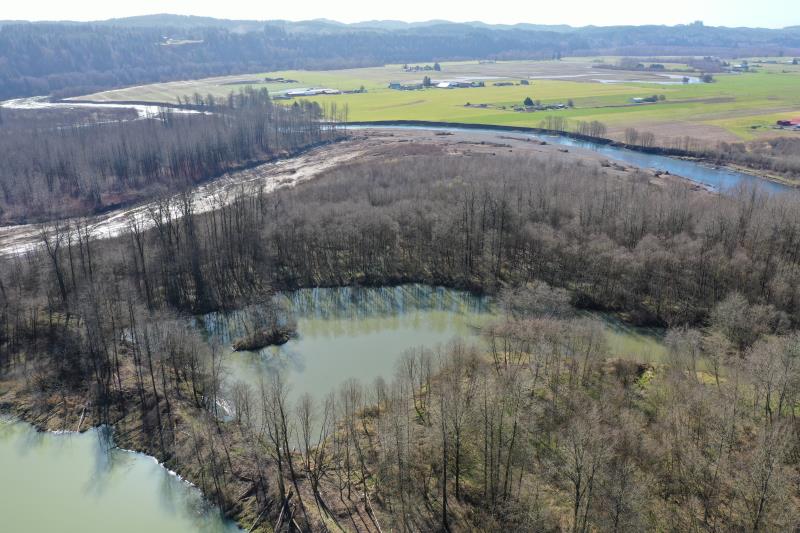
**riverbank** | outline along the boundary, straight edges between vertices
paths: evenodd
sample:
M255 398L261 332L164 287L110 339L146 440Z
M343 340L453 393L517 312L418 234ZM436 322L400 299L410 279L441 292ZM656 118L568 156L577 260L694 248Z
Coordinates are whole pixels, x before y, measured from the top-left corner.
M655 146L647 147L626 143L603 137L595 137L573 132L532 127L485 124L410 120L389 120L387 121L357 121L349 122L348 126L363 127L391 127L426 128L471 130L480 130L530 134L540 136L561 137L584 143L625 150L650 155L663 156L703 164L715 169L722 167L744 174L756 179L760 179L791 188L800 188L800 180L739 165L727 163L720 165L717 158L685 150Z
M298 158L308 153L342 141L344 137L311 144L295 150L285 152L271 157L244 162L233 166L218 174L212 174L193 184L189 191L200 188L204 188L213 183L231 176L242 175L266 165L273 165L284 161ZM121 194L118 201L107 203L88 212L63 219L74 221L95 217L99 217L127 209L133 209L144 204L149 205L155 201L148 197L125 197ZM5 220L0 223L0 233L5 228L47 224L56 222L48 218L34 219ZM168 196L177 197L186 192L174 191Z
M406 154L434 153L443 150L468 156L481 153L500 156L506 153L527 153L537 157L543 155L573 160L594 161L605 167L607 172L623 175L630 170L638 168L652 175L653 182L667 183L686 180L697 188L709 188L709 184L687 176L685 170L695 170L702 173L719 174L720 170L703 161L688 156L660 155L658 150L633 149L609 140L529 128L404 121L387 123L362 123L365 127L361 129L353 123L346 138L304 150L301 154L258 164L208 180L191 191L196 212L205 212L231 201L241 193L253 195L299 184L355 161L380 157L402 157ZM152 226L148 213L151 208L164 203L159 200L133 205L125 205L79 220L90 232L105 236L118 236L134 219L145 228ZM33 249L40 244L42 227L38 224L0 225L0 255L17 255ZM738 177L749 179L748 184L767 183L794 191L795 182L784 182L777 176L759 176L741 171ZM514 138L503 133L517 133L545 136L559 136L570 141L566 148L546 138L542 143L533 143L527 138ZM666 157L664 164L677 165L677 172L648 166L647 156ZM619 150L632 155L644 153L645 161L634 157L621 165L614 159ZM725 183L734 183L738 176L724 176ZM441 130L450 130L456 135L441 135ZM181 217L180 210L174 209L173 216ZM589 143L601 146L601 150L593 149ZM608 148L612 153L603 153L602 148Z
M239 192L255 195L259 191L270 192L283 187L292 186L316 176L326 170L358 156L360 152L358 148L339 150L335 147L346 142L347 138L310 147L300 153L253 164L205 181L188 192L194 203L194 213L213 210L233 201ZM164 198L141 203L119 206L91 216L67 219L71 222L80 222L90 233L108 238L117 236L127 229L134 220L144 228L152 227L153 223L149 215L151 209L165 204ZM12 225L0 226L0 255L20 255L41 245L41 235L43 228L52 233L55 229L51 223L27 223ZM173 205L172 215L178 218L182 215L176 206L183 193L179 193L166 199Z

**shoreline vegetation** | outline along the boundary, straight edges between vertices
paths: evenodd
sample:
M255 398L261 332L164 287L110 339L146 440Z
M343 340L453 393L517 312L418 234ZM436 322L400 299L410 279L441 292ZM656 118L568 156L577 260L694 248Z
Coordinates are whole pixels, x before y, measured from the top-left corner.
M280 346L287 343L297 333L294 329L283 326L267 329L260 329L248 336L234 341L232 347L234 351L256 351L269 346Z
M90 403L89 392L71 391L45 402L22 394L0 400L2 410L42 431L85 431L104 424L112 427L115 447L154 457L160 465L203 492L210 503L220 507L224 516L237 522L243 531L383 531L389 522L399 527L380 492L390 478L382 471L391 431L383 428L387 417L404 417L416 430L440 438L446 454L433 464L449 470L450 498L426 519L405 508L401 520L429 529L462 529L481 491L470 482L470 448L480 445L466 433L472 422L467 415L474 409L480 414L479 393L492 383L495 401L503 402L482 416L511 415L495 429L511 431L510 440L496 442L498 460L481 497L504 501L497 517L491 512L470 525L511 523L515 528L558 531L571 510L567 502L528 502L537 513L532 525L529 516L504 516L513 497L513 470L507 471L505 461L519 469L520 483L524 480L524 459L514 459L515 434L530 420L526 410L537 405L547 414L558 401L578 420L548 445L555 448L534 460L548 469L563 458L548 453L588 453L588 463L574 463L576 471L590 465L593 477L618 475L613 462L607 475L598 465L620 451L617 446L634 446L627 453L641 452L633 443L641 437L644 421L627 421L628 434L607 436L609 417L620 406L602 407L585 394L622 388L626 408L641 409L667 391L718 395L726 399L734 360L714 361L724 323L715 324L706 331L686 330L668 335L669 359L658 365L615 359L597 338L597 325L591 320L574 320L568 293L537 283L499 295L506 318L482 332L491 347L485 352L457 341L436 351L422 349L404 356L394 383L405 383L410 389L397 393L380 380L371 387L351 382L325 401L322 420L316 416L321 406L304 396L293 413L280 377L276 376L258 392L239 388L234 410L200 407L179 397L167 400L161 416L182 419L183 442L174 435L173 447L187 451L164 455L133 404L111 419ZM756 343L746 356L760 366L759 349L789 349L782 363L790 373L776 381L782 396L764 435L748 425L744 417L741 439L757 438L755 450L776 455L777 462L794 453L790 416L798 391L787 388L800 374L800 364L790 355L799 339L795 337ZM611 481L624 484L630 495L607 494L600 487L576 499L575 509L589 508L585 520L627 521L633 531L649 520L680 520L683 525L700 523L701 505L678 517L665 509L626 508L601 512L609 496L639 506L643 479L609 477ZM799 496L779 492L791 484L791 471L770 472L764 509L744 515L764 523L763 527L791 527L800 517L791 511ZM265 508L258 493L269 475L280 479L288 474L282 505ZM273 438L275 447L291 449L282 459L287 464L260 464L248 452L255 437L257 449ZM528 352L527 345L553 334L566 337L554 344L550 356ZM223 492L208 481L209 469L228 460ZM563 368L552 368L550 358L565 345L582 348L580 353L562 360ZM354 463L334 466L327 454L338 457L347 438ZM779 463L748 465L745 475L767 475L755 468L779 468ZM436 482L423 488L425 498L441 497ZM527 364L541 365L532 383L525 376ZM542 379L542 391L534 388L528 400L525 387ZM722 412L717 415L737 425L737 416ZM209 440L207 450L197 450L198 440ZM717 468L741 468L726 464L720 454ZM323 489L334 471L339 481ZM568 463L563 474L566 480L574 480ZM437 433L436 421L446 425L446 434ZM260 401L263 411L257 416L251 410ZM214 456L214 445L228 458ZM692 396L686 410L699 405ZM325 425L314 438L315 423ZM393 474L401 478L409 463ZM275 433L264 429L266 416ZM334 419L337 400L343 410ZM319 514L309 518L314 503ZM714 444L712 430L705 436ZM422 434L407 442L411 446Z
M441 128L454 128L472 130L485 130L526 133L541 135L563 136L572 139L649 154L660 155L704 163L714 167L724 167L765 180L795 188L800 187L800 177L792 177L765 172L760 169L730 162L721 161L719 156L707 155L694 151L656 146L644 146L618 141L605 137L593 136L560 129L550 129L534 127L439 121L405 120L381 120L377 121L349 121L346 126L399 126Z
M155 222L147 231L134 223L116 239L58 229L35 250L0 264L0 406L50 430L112 424L122 447L145 451L200 487L208 499L247 530L508 530L677 529L790 530L798 525L798 407L800 400L799 275L800 203L791 196L772 196L747 189L712 196L679 181L663 182L641 172L625 172L550 152L521 154L475 143L458 147L430 142L387 142L380 151L328 170L323 178L268 194L241 195L215 210L172 218L173 199L146 214ZM248 332L279 324L277 312L264 306L277 288L395 284L406 281L480 290L498 296L503 319L483 331L487 350L463 341L405 353L394 375L365 385L353 379L323 401L305 397L292 406L280 374L265 376L260 388L225 383L220 347L204 339L189 317L215 310L244 310ZM662 365L620 360L604 345L598 324L575 315L575 308L623 312L632 323L666 325L669 356Z

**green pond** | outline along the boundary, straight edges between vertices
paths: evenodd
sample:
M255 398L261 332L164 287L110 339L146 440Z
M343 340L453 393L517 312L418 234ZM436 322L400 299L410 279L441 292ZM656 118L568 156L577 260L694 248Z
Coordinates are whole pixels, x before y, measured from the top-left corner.
M229 385L240 380L257 389L262 378L276 372L282 373L289 387L291 401L308 392L318 401L349 379L355 378L367 386L380 376L390 381L394 374L397 362L406 350L422 347L434 348L461 336L478 340L475 329L495 317L489 300L464 292L419 285L406 285L392 288L370 288L304 289L284 294L289 309L297 322L298 336L282 346L271 346L255 352L227 350L224 364ZM236 313L206 315L203 319L206 330L228 348L243 331Z
M205 502L198 490L157 464L151 457L114 448L106 429L94 429L81 434L39 433L27 424L0 417L0 532L37 532L42 531L140 533L182 532L223 533L240 531ZM406 350L421 347L435 348L459 337L479 343L478 327L498 318L492 300L464 292L420 285L409 285L376 289L343 288L298 290L281 296L297 322L298 336L282 346L266 348L257 352L225 351L224 365L228 385L241 380L256 388L269 374L282 371L290 388L290 402L307 392L319 400L352 377L368 385L380 376L391 381L399 359ZM647 361L657 360L664 354L659 332L632 328L606 315L594 315L603 321L612 355ZM241 334L241 316L233 314L208 314L200 320L210 340L217 340L227 347Z
M105 429L93 429L83 433L39 433L31 425L6 418L0 418L0 531L12 533L54 532L67 533L103 532L126 533L232 533L240 530L232 523L221 518L218 512L205 501L198 490L161 466L151 457L114 448Z
M367 386L380 376L389 381L395 374L398 361L406 350L422 347L435 348L458 338L482 343L477 331L481 326L499 317L491 299L460 291L422 285L404 285L384 288L322 288L297 290L282 295L297 324L298 336L282 346L273 346L254 352L226 350L224 366L228 385L241 380L257 390L263 377L275 372L282 372L289 387L290 400L295 400L306 392L319 400L349 379L355 378ZM611 355L644 361L660 360L664 351L660 331L630 327L608 315L590 314L604 323ZM244 332L238 313L214 314L203 316L202 323L209 335L228 347Z

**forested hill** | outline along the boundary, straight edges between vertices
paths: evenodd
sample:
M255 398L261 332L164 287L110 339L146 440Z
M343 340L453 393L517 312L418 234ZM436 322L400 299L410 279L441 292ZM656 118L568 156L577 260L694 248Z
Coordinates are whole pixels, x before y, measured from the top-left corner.
M436 21L412 24L391 21L374 21L349 25L323 20L299 22L273 21L237 21L167 15L155 15L90 23L34 23L0 22L0 98L46 94L67 95L135 84L236 73L298 68L319 69L365 66L397 62L491 58L498 59L550 58L555 55L612 54L705 54L731 56L775 54L800 55L800 27L781 30L709 27L698 24L677 26L597 27L536 26L532 25L494 26L477 23L460 24Z

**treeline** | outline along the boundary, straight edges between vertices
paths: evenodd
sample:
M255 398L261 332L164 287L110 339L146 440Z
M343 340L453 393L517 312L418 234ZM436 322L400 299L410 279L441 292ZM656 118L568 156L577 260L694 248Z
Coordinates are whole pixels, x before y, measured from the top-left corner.
M116 20L103 23L40 24L0 23L0 99L18 96L54 94L61 96L91 93L102 89L146 83L273 70L346 68L397 63L488 58L495 59L548 59L568 54L649 55L800 55L800 30L789 28L782 30L706 27L702 25L583 28L532 26L500 27L447 23L422 26L341 25L315 21L294 23L198 20L189 24L179 18L155 17L151 19Z
M150 306L197 312L220 308L257 286L293 287L372 285L421 282L493 293L504 284L517 284L536 279L573 291L577 305L625 312L635 322L665 325L700 324L708 319L711 309L731 291L739 291L764 314L758 326L780 328L800 322L798 295L800 249L800 207L794 194L774 196L743 188L728 195L702 194L679 182L652 184L653 174L635 171L623 179L599 165L566 163L557 159L542 161L514 155L458 157L411 148L404 158L350 164L327 173L322 180L290 190L236 199L210 213L196 214L188 195L157 202L147 213L154 230L143 231L141 221L130 225L131 237L103 246L112 263L126 258L123 271ZM64 225L42 235L63 248L76 239L77 229ZM60 296L66 302L82 283L77 277Z
M0 222L26 222L89 214L156 195L177 191L241 166L254 164L281 155L285 155L318 143L336 138L338 134L334 125L339 116L327 116L318 105L306 102L289 107L273 105L267 92L250 90L230 95L227 99L193 98L193 113L164 111L148 120L119 121L65 126L37 124L33 129L21 121L9 120L0 125L0 214Z
M639 148L671 151L674 155L696 157L717 165L734 165L757 171L763 171L792 179L800 178L800 139L789 137L778 137L755 141L740 142L710 141L689 136L677 137L667 137L659 136L650 131L630 127L625 129L619 140L633 148ZM539 128L555 132L572 133L588 137L607 138L607 128L604 123L597 121L571 121L561 116L549 115L540 121ZM654 95L653 100L659 98Z
M742 142L714 142L689 136L679 137L660 137L649 131L641 131L635 128L627 128L624 133L625 144L647 148L660 148L679 151L686 155L698 157L717 165L735 165L758 171L763 171L794 179L800 178L800 139L789 137L774 137L770 139Z
M707 150L708 154L719 163L731 163L753 169L757 169L794 178L800 178L800 139L791 137L777 137L771 139L741 143L730 143L720 142L714 147Z
M413 150L403 158L351 164L312 183L276 193L239 197L209 213L195 214L191 196L184 195L157 202L145 213L153 229L146 230L142 218L131 218L125 236L101 242L80 222L59 223L41 231L42 246L32 255L4 258L0 280L3 361L9 361L28 335L47 336L40 322L45 315L52 326L65 317L70 330L77 325L69 317L83 317L82 306L105 294L123 296L149 312L198 313L242 307L276 288L391 284L420 282L494 293L501 287L540 280L569 290L575 305L623 312L633 322L675 326L708 323L717 304L734 291L742 294L741 322L750 337L786 331L800 323L798 300L800 248L800 205L792 194L773 197L745 189L729 196L700 193L683 184L653 185L647 173L618 178L600 166L569 164L557 159L544 162L519 156L481 156L413 155Z
M331 174L316 185L278 194L273 222L265 223L268 247L281 284L292 286L380 284L414 280L493 292L502 282L515 284L537 278L572 290L579 305L625 311L636 321L666 324L703 323L716 302L733 290L740 290L751 302L770 305L776 320L781 316L797 324L798 205L793 194L772 198L754 191L741 190L732 196L701 195L682 185L653 187L647 174L636 174L622 181L593 166L567 165L555 159L545 164L518 157L444 158L440 156L419 156L381 165L359 164Z

